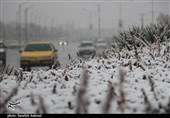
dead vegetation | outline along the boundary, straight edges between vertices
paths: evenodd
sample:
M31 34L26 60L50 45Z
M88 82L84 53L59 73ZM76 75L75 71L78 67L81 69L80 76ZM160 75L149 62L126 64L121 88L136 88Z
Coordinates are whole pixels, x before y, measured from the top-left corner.
M88 84L89 77L87 68L84 64L83 67L83 69L81 83L80 88L78 92L77 99L77 104L76 113L80 114L81 113L86 113L87 115L88 111L88 99L86 95Z
M139 59L135 59L137 60L133 63L130 57L130 54L126 54L125 58L129 59L128 63L123 64L119 64L123 66L119 69L119 74L118 78L119 82L118 85L114 86L116 85L110 81L108 81L108 88L104 101L95 100L96 104L98 104L102 109L101 113L106 113L104 114L112 113L111 108L112 110L113 104L115 101L117 104L117 108L121 113L125 113L125 111L129 108L127 105L126 96L126 92L124 86L126 84L126 77L127 73L124 68L127 67L131 71L135 70L135 68L139 68L144 71L148 70L147 69L147 66L151 66L146 64L145 63L141 64L143 62ZM87 89L88 89L89 78L90 71L87 69L91 69L94 67L80 63L84 65L79 67L82 67L82 72L80 77L79 75L80 81L80 85L79 90L77 86L78 85L73 86L72 96L76 96L75 102L76 100L76 105L74 105L73 101L68 101L67 103L68 109L73 110L76 112L74 113L83 114L88 114L89 112L89 107L88 109L89 104L90 104L88 100L89 98ZM6 97L2 96L2 91L0 91L0 113L11 113L8 109L9 106L11 106L10 101L16 94L17 96L18 88L19 86L20 88L20 83L25 80L25 72L19 69L17 70L13 67L8 66L3 68L4 71L1 70L1 81L3 81L8 76L12 75L16 77L17 78L15 78L18 84L18 86L13 89L11 89L11 91ZM145 75L142 78L148 82L150 86L150 90L153 94L153 95L159 106L158 108L154 108L149 100L147 93L143 88L141 92L143 96L144 105L145 105L144 113L169 113L170 106L170 102L165 106L163 106L159 101L158 103L159 95L156 91L155 88L155 84L154 79L150 74L149 76ZM48 113L47 109L48 109L46 105L45 104L44 98L41 96L36 97L33 93L30 93L30 102L33 107L37 107L37 108L34 113L48 114L46 113ZM63 74L63 79L67 82L69 82L73 77L69 75L69 70L72 70L74 65L74 64L69 66L63 71L62 76ZM24 89L26 89L29 84L30 83L34 81L36 85L38 84L33 78L33 72L30 72L30 74L24 85ZM103 64L96 69L100 70L104 67L107 69L112 69L110 67L105 65L106 62L102 59L98 59L97 62ZM51 91L52 94L58 94L57 89L57 84L53 84ZM47 79L49 78L47 77L42 78L39 74L37 79L42 82ZM50 72L52 76L57 76L55 72ZM113 63L108 61L107 64L110 65ZM118 55L120 54L120 59L123 56L120 52ZM166 56L169 54L164 52L164 56ZM162 56L160 52L158 57ZM115 76L112 76L112 79L114 79ZM63 84L64 88L67 86ZM102 102L104 104L99 104ZM58 79L55 81L59 81ZM117 92L116 94L116 90L118 90ZM139 54L137 55L140 55L140 51ZM155 54L154 57L156 56Z
M90 102L89 101L90 96L88 96L88 86L90 81L90 75L91 71L88 70L95 68L99 74L103 68L107 70L114 69L121 66L118 73L119 76L117 77L112 73L111 77L109 81L105 80L107 82L107 90L105 95L104 100L95 99L94 102L102 109L101 113L114 113L113 108L117 109L121 113L126 113L128 103L127 98L126 100L127 95L125 85L127 84L126 79L129 73L131 73L137 69L142 71L144 74L138 79L134 79L137 84L140 78L148 83L150 90L146 91L144 87L140 91L142 95L144 109L141 113L170 113L170 98L166 105L162 105L159 100L161 97L157 89L156 85L156 81L152 73L146 74L149 68L154 68L158 65L161 65L165 68L170 68L168 64L170 60L170 47L167 45L163 45L158 41L157 43L149 44L151 46L143 48L137 48L133 45L133 49L129 51L124 49L120 50L112 50L114 49L107 50L107 54L104 55L108 58L107 59L101 58L103 57L98 58L94 58L99 65L94 67L91 65L85 65L83 60L71 59L71 63L62 70L61 75L57 75L57 74L51 71L50 74L55 77L55 83L50 89L50 93L59 97L60 95L58 91L58 85L62 90L68 87L64 82L69 83L72 79L78 79L80 82L80 84L75 83L75 84L72 88L72 94L75 98L76 104L72 100L66 101L66 107L70 110L74 111L75 113L82 114L86 114L90 112L89 109ZM17 69L9 65L2 67L0 71L0 83L6 79L10 76L14 76L18 85L14 89L11 88L11 92L6 94L6 96L4 96L0 88L0 113L11 113L8 109L9 104L12 105L10 101L16 96L18 92L21 88L21 82L26 81L22 88L25 89L29 86L30 82L34 84L33 88L37 87L38 83L43 82L51 78L47 76L42 77L40 72L37 76L35 80L34 76L34 72L30 72L29 78L26 74L22 69ZM32 107L37 108L33 113L39 113L46 114L49 112L47 107L49 106L45 105L46 101L46 97L41 96L37 96L31 92L29 95L30 97L30 102ZM75 77L68 72L71 71L75 69L75 68L82 69L82 73L81 73ZM156 104L159 106L157 107L153 106L149 95L150 95L149 91L152 94ZM116 62L104 61L108 59L112 59L114 58ZM117 84L112 82L116 79L119 80ZM60 81L61 77L65 82ZM117 104L113 107L113 102ZM167 82L164 78L163 82ZM144 45L149 45L144 41L146 44ZM126 67L127 71L124 71ZM143 57L147 57L146 59ZM55 84L58 82L59 84ZM138 89L137 87L134 89ZM133 111L136 112L136 110Z

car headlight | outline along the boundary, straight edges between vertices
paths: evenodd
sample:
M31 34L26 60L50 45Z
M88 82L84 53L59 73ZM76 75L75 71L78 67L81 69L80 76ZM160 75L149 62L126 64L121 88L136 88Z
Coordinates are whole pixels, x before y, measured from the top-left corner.
M4 52L5 50L4 49L0 49L0 52Z

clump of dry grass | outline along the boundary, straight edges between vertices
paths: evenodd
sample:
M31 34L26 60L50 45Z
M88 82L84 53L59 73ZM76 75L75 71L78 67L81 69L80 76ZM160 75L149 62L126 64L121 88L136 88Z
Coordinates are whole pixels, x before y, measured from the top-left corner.
M0 113L7 113L8 112L7 107L8 102L12 99L12 97L16 95L18 91L18 85L17 87L13 88L10 94L5 98L3 99L5 100L2 100L2 96L0 95L1 96L0 105Z
M24 76L23 70L15 70L14 73L15 77L16 75L17 80L15 80L19 83L24 80L23 74Z
M129 68L132 72L132 62L133 61L129 60Z
M137 48L134 44L134 48L135 54L134 55L139 62L140 59L139 55L137 49Z
M0 68L0 74L3 74L5 67L5 65L1 65Z
M137 67L143 69L141 70L146 71L145 67L138 61L136 61L133 65Z
M5 76L3 75L8 75L8 76L12 75L15 70L13 65L12 68L9 64L8 66L2 65L4 66L0 67L1 71L0 69L0 83L4 78L5 80Z
M141 90L144 97L144 102L145 108L144 112L147 113L151 113L152 109L152 107L150 101L148 99L146 92L145 93L144 89Z
M38 113L39 115L39 113L43 114L47 114L47 107L45 105L44 100L41 95L40 97L39 95L39 105L36 111L36 113Z
M71 110L74 108L71 101L69 101L68 104L68 108Z
M76 95L77 91L77 89L75 85L73 87L72 95Z
M148 76L149 82L151 89L151 90L153 93L155 100L158 101L158 100L155 90L155 84L153 80L152 78L151 80L151 76Z
M108 82L108 93L106 97L106 100L104 104L103 108L102 112L103 110L103 113L109 113L109 111L111 107L111 103L115 95L114 87L113 86L111 82L109 80Z
M119 73L119 94L120 92L119 101L118 99L117 103L119 107L119 110L123 113L124 113L126 105L125 96L124 89L123 91L124 87L123 84L124 84L126 73L126 71L122 68L120 68Z
M35 98L34 94L32 92L30 96L30 101L32 106L36 105Z
M7 65L7 66L4 65L1 67L0 74L4 75L2 74L7 74L8 76L12 74L14 71L14 66Z
M57 85L55 83L52 90L53 95L54 94L58 93L57 92L56 89Z
M169 99L167 106L164 107L165 113L170 114L170 96Z
M82 79L79 91L78 90L77 100L77 104L76 113L80 114L81 113L88 113L88 107L87 109L88 105L88 102L86 94L87 90L89 76L88 73L88 71L85 65L84 65L82 69L83 69L82 75Z

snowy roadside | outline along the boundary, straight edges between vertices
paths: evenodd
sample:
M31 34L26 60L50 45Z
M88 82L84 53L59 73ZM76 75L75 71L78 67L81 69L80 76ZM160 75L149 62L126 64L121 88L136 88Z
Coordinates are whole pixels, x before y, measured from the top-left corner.
M10 94L13 89L18 86L17 94L12 97L5 105L8 113L71 113L75 113L78 106L78 96L80 88L82 87L83 73L82 67L85 66L88 72L86 73L89 76L85 94L87 98L86 99L87 113L104 113L105 106L109 107L107 113L146 113L149 111L162 113L167 112L168 104L170 104L170 54L168 53L165 54L165 46L162 46L161 50L160 55L155 56L157 53L155 49L154 54L155 52L154 59L150 53L150 49L144 48L138 51L138 56L134 56L135 51L127 52L128 51L123 51L119 53L115 53L111 52L107 59L101 58L103 59L95 58L85 62L77 60L73 63L69 65L65 68L53 69L45 71L46 70L40 70L28 72L22 72L17 76L14 74L6 75L8 74L1 74L0 81L0 103L2 104ZM111 94L113 94L111 101L109 101L111 106L107 106L107 96L110 91L109 87L111 83L112 89Z

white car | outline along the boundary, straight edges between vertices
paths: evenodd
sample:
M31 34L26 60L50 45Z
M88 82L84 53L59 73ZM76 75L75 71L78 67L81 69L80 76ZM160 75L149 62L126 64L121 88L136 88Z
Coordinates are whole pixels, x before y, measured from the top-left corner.
M107 47L107 42L104 40L97 40L95 47L96 47L96 55L101 56L99 55L103 55L104 52Z

